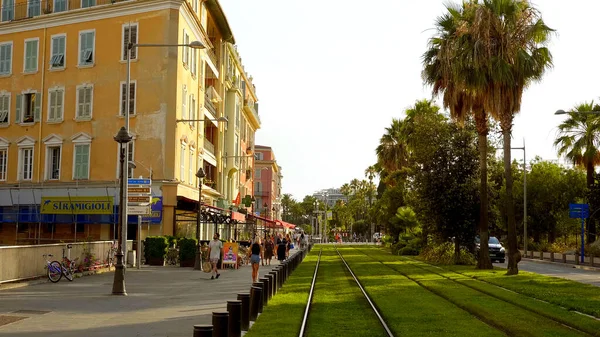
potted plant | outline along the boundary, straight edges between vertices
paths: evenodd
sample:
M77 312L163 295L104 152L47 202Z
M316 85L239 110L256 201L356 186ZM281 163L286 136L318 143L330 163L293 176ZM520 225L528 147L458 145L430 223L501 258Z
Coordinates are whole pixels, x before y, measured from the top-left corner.
M167 238L163 236L150 236L145 239L145 248L147 253L148 263L149 265L153 265L164 266L166 252L169 244Z
M178 240L179 251L180 267L194 267L195 261L196 249L198 241L194 238L182 238Z

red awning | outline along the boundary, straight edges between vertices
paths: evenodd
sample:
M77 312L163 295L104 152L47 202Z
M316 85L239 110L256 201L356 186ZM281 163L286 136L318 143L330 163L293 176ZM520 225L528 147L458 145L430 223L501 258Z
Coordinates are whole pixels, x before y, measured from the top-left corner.
M277 221L267 218L255 215L250 215L255 218L263 221L272 223L276 223Z
M285 228L291 229L295 229L296 225L286 222L279 220L276 221L276 222Z
M246 220L246 218L244 214L238 212L232 211L231 213L231 217L233 220L242 221L242 222Z

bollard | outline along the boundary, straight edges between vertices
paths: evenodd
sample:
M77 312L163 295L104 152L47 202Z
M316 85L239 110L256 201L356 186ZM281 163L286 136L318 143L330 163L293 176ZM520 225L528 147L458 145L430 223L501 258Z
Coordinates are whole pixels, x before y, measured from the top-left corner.
M566 254L562 253L561 256L562 254L562 262L564 263L568 262L566 260Z
M264 296L265 292L264 285L262 282L254 282L252 285L252 286L260 288L261 290L259 302L259 306L258 313L262 313L265 302L264 301Z
M555 258L554 260L554 252L550 252L550 258L551 262L554 262Z
M576 265L579 265L580 263L580 259L579 252L577 252L575 253Z
M263 287L262 286L263 292L263 306L266 306L268 303L269 298L268 295L268 289L269 285L268 283L268 279L263 277L264 278L259 278L259 283L262 283Z
M250 294L248 293L238 293L237 295L237 299L241 301L241 330L245 331L249 331L250 303Z
M277 272L274 270L273 270L269 272L269 276L270 274L272 277L272 296L275 296L277 292Z
M544 260L544 252L542 251L540 251L540 260Z
M211 325L194 325L193 337L212 337L213 333L213 326Z
M227 310L229 314L228 327L228 337L241 337L241 318L242 302L238 300L231 300L227 302Z
M273 290L273 276L270 274L266 274L265 276L268 280L268 289L267 289L269 301L274 295Z
M256 321L257 317L258 317L260 302L262 299L262 293L260 288L258 287L253 287L255 286L251 287L250 306L250 311L249 320L252 321Z
M277 286L278 290L281 289L283 282L283 277L282 279L283 273L283 266L281 265L276 268L277 274Z
M593 268L594 264L594 255L590 254L590 266L592 266Z
M228 335L228 327L229 313L227 312L213 312L212 320L213 326L213 337L227 337Z

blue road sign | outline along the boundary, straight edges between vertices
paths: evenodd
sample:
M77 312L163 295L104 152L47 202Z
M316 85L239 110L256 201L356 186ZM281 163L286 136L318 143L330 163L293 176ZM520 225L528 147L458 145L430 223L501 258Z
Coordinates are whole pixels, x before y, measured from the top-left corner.
M570 218L581 218L581 252L580 256L581 260L581 263L584 263L585 253L584 247L585 241L585 235L584 237L585 230L584 219L589 217L589 204L569 204L569 214Z
M149 179L128 179L128 184L131 185L149 185L151 184L151 180Z

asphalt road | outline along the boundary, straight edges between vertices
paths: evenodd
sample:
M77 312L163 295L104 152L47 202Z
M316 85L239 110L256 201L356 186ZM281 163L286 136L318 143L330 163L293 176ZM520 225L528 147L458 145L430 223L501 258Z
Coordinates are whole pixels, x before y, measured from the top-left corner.
M550 276L558 277L589 284L596 286L600 286L600 268L596 270L585 270L576 268L572 265L568 264L544 262L524 259L519 264L519 270L522 270L537 273ZM506 268L508 263L494 263L495 266Z

